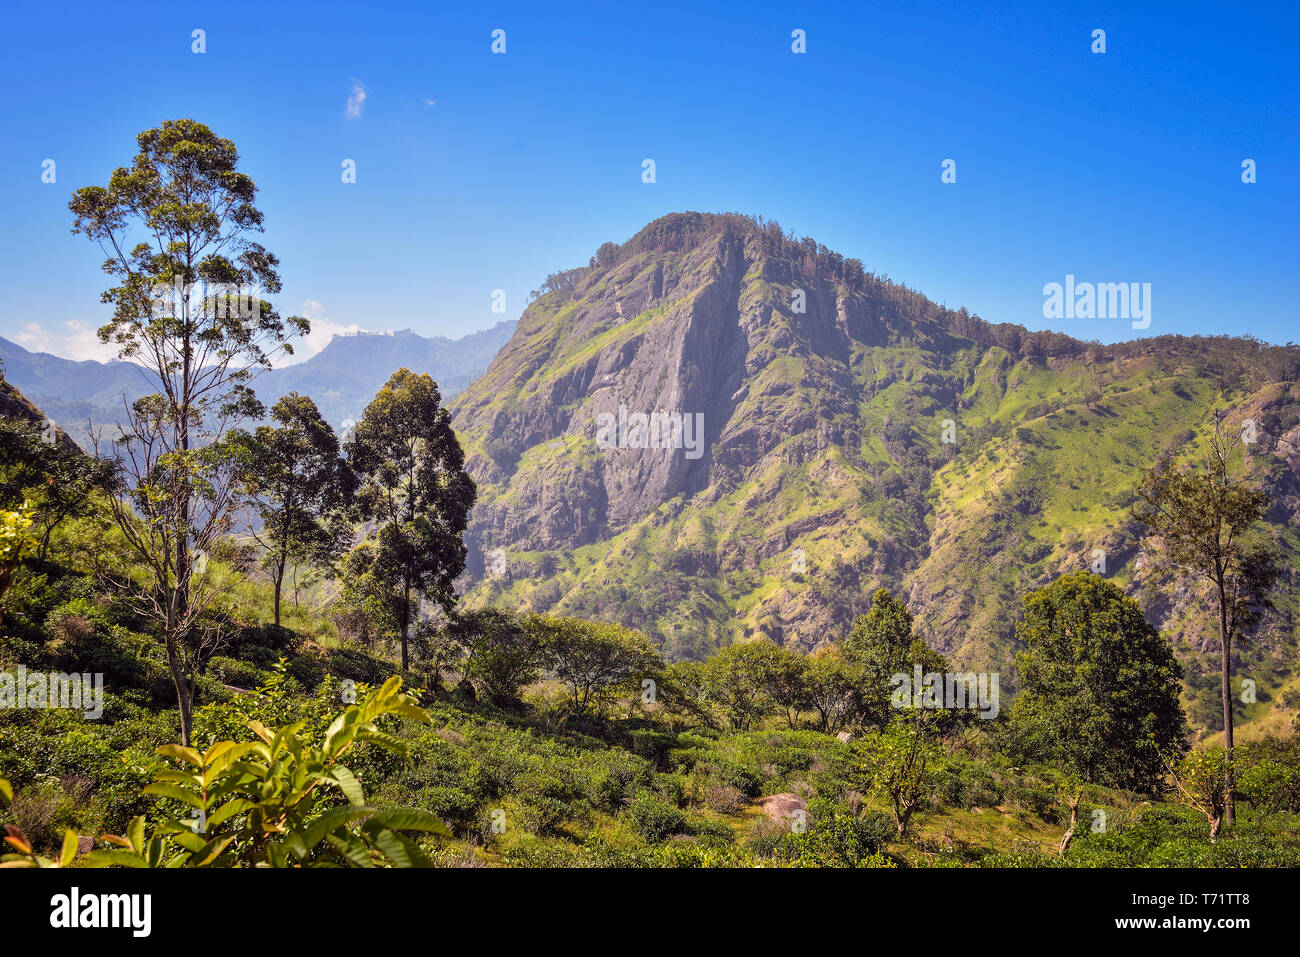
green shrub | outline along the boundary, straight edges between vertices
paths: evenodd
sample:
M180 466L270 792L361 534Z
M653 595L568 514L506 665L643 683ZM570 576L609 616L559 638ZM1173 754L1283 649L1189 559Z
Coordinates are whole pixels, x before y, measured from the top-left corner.
M721 820L702 816L696 816L688 819L687 828L690 834L706 843L714 843L731 844L735 839L735 834L731 827Z
M649 785L652 777L647 763L634 755L616 751L607 751L590 754L580 765L583 776L583 797L593 808L608 812L615 811L634 790ZM666 776L654 776L658 785L658 779Z
M641 791L632 799L627 812L632 828L649 843L659 843L672 835L684 832L687 824L686 817L676 805L649 791Z
M474 794L461 788L445 786L424 787L414 795L414 805L430 812L453 827L463 829L468 827L476 820L478 801Z
M887 815L873 811L861 816L852 815L846 808L820 799L810 803L804 829L785 834L777 844L776 854L797 866L841 867L888 866L881 852L896 832L893 823Z
M1014 783L1008 786L1005 791L1005 798L1015 806L1031 813L1049 823L1058 823L1061 819L1062 811L1058 795L1050 789Z
M655 758L672 750L678 739L676 735L651 729L639 728L629 732L628 736L630 745L630 750L637 755L648 758Z
M400 693L401 679L395 677L361 704L344 709L320 736L320 746L310 743L316 736L301 721L272 732L256 720L249 723L255 741L219 741L205 751L169 744L159 751L176 765L157 773L145 792L161 799L157 823L149 836L144 814L132 819L122 835L107 835L101 839L116 846L76 858L77 834L67 829L56 864L40 856L21 833L11 835L10 844L18 851L0 859L11 866L89 866L93 867L372 866L382 862L401 867L430 865L422 849L403 832L450 834L443 824L431 814L410 808L381 809L366 804L361 782L340 760L358 742L401 751L405 748L397 738L378 729L377 720L387 714L426 722L430 719L409 696Z
M939 786L939 799L944 806L956 808L969 809L975 807L988 808L995 807L1003 800L1003 795L991 773L981 766L969 763L963 763L942 776Z
M556 770L532 769L519 774L514 780L513 785L524 812L525 823L529 830L538 835L554 835L563 823L575 815L574 802L575 794L573 782Z
M262 684L268 676L266 671L246 662L223 656L214 656L208 663L209 674L221 683L248 690L254 689Z
M1293 812L1300 811L1300 767L1266 757L1242 771L1237 780L1237 793L1243 799L1257 807L1275 812L1280 811Z

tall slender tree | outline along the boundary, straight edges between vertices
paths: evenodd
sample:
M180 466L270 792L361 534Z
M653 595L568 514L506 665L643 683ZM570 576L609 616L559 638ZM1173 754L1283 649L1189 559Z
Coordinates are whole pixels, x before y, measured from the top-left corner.
M378 593L384 595L399 629L403 671L409 667L408 640L420 599L431 601L450 614L457 599L453 583L464 567L466 551L462 538L476 494L476 486L464 468L464 455L450 423L450 416L431 377L402 368L393 374L366 409L347 448L350 463L362 481L357 499L363 516L376 524L372 539L348 564L367 577L365 591L371 599Z
M1212 590L1221 650L1221 693L1224 723L1226 807L1224 825L1231 827L1235 817L1234 798L1232 674L1234 641L1242 637L1259 618L1268 601L1268 593L1276 577L1275 554L1270 542L1252 534L1252 529L1265 515L1270 498L1244 470L1235 466L1234 442L1225 431L1225 416L1218 414L1201 465L1175 467L1169 460L1158 462L1141 482L1132 515L1147 528L1146 543L1150 552L1176 573L1205 580Z
M107 186L83 187L72 196L73 230L96 242L107 255L102 269L117 283L101 295L112 308L111 319L97 331L102 342L118 345L120 358L140 364L158 391L127 406L111 456L122 469L125 495L115 497L117 521L138 561L132 575L116 574L108 562L101 568L159 624L177 694L183 743L189 744L195 677L216 644L203 622L221 587L207 569L206 553L229 529L240 503L226 431L238 419L262 414L249 383L279 350L291 352L287 339L310 328L303 317L282 318L261 295L280 292L277 258L251 237L262 230L263 216L254 204L254 179L239 170L236 146L193 119L179 119L141 133L133 164L114 170Z
M246 453L240 477L261 523L250 531L264 550L263 563L271 575L274 591L274 624L280 626L282 586L290 563L331 566L351 544L353 529L349 520L357 481L345 458L341 458L339 440L311 398L293 392L279 399L269 412L274 424L260 426L250 435L241 436Z

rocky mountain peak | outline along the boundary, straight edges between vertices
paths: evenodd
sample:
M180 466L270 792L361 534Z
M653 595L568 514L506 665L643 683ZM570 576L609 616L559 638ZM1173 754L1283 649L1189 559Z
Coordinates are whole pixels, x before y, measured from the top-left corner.
M651 632L674 654L699 654L712 645L758 635L808 646L847 627L881 585L907 595L937 645L963 659L1005 667L1020 595L1102 548L1114 557L1112 572L1128 578L1138 551L1126 506L1142 470L1178 436L1200 434L1220 405L1243 409L1270 388L1278 435L1290 435L1299 420L1296 351L1242 340L1168 337L1109 346L982 320L944 307L809 239L795 239L774 223L734 214L677 213L654 221L623 244L603 244L587 266L551 276L487 371L452 402L455 423L481 491L469 531L471 602L495 600L619 621ZM1274 463L1295 480L1288 459Z

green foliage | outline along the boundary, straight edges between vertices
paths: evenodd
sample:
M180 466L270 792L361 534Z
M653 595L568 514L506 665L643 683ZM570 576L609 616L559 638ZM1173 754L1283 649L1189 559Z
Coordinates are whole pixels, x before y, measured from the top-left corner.
M466 650L465 679L498 705L517 701L520 687L537 679L549 658L544 635L535 629L527 627L519 617L502 610L489 608L458 615L450 627L457 640Z
M1269 592L1278 574L1277 552L1272 542L1253 528L1266 517L1271 497L1258 485L1258 478L1235 468L1235 442L1224 433L1224 416L1216 410L1214 430L1203 464L1198 468L1187 466L1176 468L1163 459L1143 478L1131 515L1148 529L1148 543L1162 560L1183 575L1191 575L1209 583L1213 590L1220 643L1222 720L1227 752L1223 767L1227 824L1234 822L1233 744L1234 713L1230 691L1234 641L1246 636L1270 604Z
M102 839L117 847L94 851L74 860L78 837L69 830L59 858L59 866L120 867L232 867L355 866L430 866L428 856L405 832L451 834L435 816L415 809L382 809L367 805L361 783L341 759L356 743L368 743L404 755L404 742L380 727L383 716L396 715L427 723L429 715L400 690L401 680L395 676L362 704L348 707L326 728L320 745L312 745L300 721L272 732L256 720L248 723L257 741L219 741L203 752L175 744L158 749L176 767L159 771L144 792L185 810L184 818L164 810L149 835L144 814L132 819L123 836L107 835ZM30 846L11 838L29 864L40 865Z
M273 354L293 351L286 339L310 328L302 317L282 318L259 292L279 292L278 258L250 237L263 228L253 179L239 170L236 146L193 119L170 120L137 136L139 150L130 166L117 167L107 185L79 188L68 205L74 216L73 229L109 253L102 269L117 283L100 297L113 308L109 321L99 331L100 340L118 346L120 358L136 362L158 391L135 400L126 408L114 448L117 493L110 499L115 522L133 558L129 562L98 560L96 569L162 631L181 720L181 741L188 745L196 682L219 639L222 621L211 609L227 585L222 576L207 574L208 558L221 544L239 514L238 472L243 450L228 432L228 424L264 412L248 384L257 370L270 368ZM132 231L141 229L148 239L131 246Z
M524 621L524 628L536 634L539 645L544 647L548 662L559 679L568 685L574 710L581 712L606 699L618 686L657 674L664 667L659 653L645 635L625 627L568 617L527 616Z
M1174 805L1156 805L1142 809L1130 819L1118 821L1104 831L1092 832L1085 829L1070 846L1061 863L1071 867L1189 867L1223 868L1268 866L1293 867L1300 863L1300 844L1294 819L1275 824L1262 822L1244 824L1212 842L1206 818L1193 808Z
M632 799L627 812L634 830L650 843L659 843L675 834L684 832L687 824L686 817L676 805L649 791L641 791Z
M770 693L778 670L784 666L782 651L770 641L755 641L735 644L719 650L704 664L703 683L706 700L719 710L733 729L745 731L758 719L772 710L774 703Z
M346 461L340 458L339 441L310 398L290 392L275 403L269 413L275 425L259 426L252 435L240 433L236 440L243 448L241 480L261 519L261 526L253 535L264 550L262 565L271 572L274 589L274 625L280 625L280 597L286 569L292 562L330 566L352 541L349 503L355 489L355 478Z
M798 867L830 867L847 868L896 866L883 852L894 833L894 826L887 815L872 811L859 817L830 801L820 800L809 804L805 826L799 830L792 829L776 843L773 849L774 856Z
M476 495L475 484L464 468L464 455L436 385L428 374L417 375L404 368L396 371L367 407L347 449L350 464L362 481L356 501L364 518L376 522L372 546L362 561L348 563L353 592L371 604L387 605L389 619L396 622L401 638L403 671L409 666L408 638L416 600L424 598L450 613L456 601L454 582L464 568L466 549L461 539Z
M228 866L447 865L687 867L738 866L1033 866L1278 865L1300 860L1292 755L1283 742L1238 749L1244 820L1214 835L1197 787L1222 787L1213 756L1205 774L1178 764L1186 808L1094 786L1088 796L1106 808L1112 827L1093 834L1086 804L1064 858L1057 858L1072 767L1048 749L1025 754L1023 727L1003 729L926 710L899 712L888 703L889 676L920 662L925 670L948 670L943 658L925 646L906 606L881 592L842 646L827 644L811 655L762 641L740 644L716 657L664 667L648 636L573 616L531 616L498 609L459 613L444 627L429 619L412 626L412 646L429 722L377 713L370 725L381 747L337 747L326 740L341 701L361 710L393 688L394 664L362 642L339 643L328 620L309 605L271 626L271 585L242 578L220 601L231 628L198 680L191 748L159 747L177 739L163 637L99 579L53 563L21 565L7 602L12 619L0 637L0 664L103 670L110 690L102 723L59 711L0 711L0 774L12 781L14 802L0 813L11 834L9 866L57 865L82 866ZM1057 663L1055 678L1104 684L1108 668L1128 676L1127 657L1150 640L1100 591L1095 602L1078 596L1056 620L1093 637L1097 658ZM758 813L755 800L777 794L802 797L810 809L803 830ZM99 529L93 516L60 526L55 559L80 556ZM117 837L86 856L66 841L68 831ZM673 574L692 569L701 549L673 544ZM252 564L238 548L222 545L212 560L232 569ZM394 605L379 592L373 619L395 634ZM910 456L920 433L899 428L889 440ZM844 589L857 579L848 564L827 573ZM655 678L655 700L640 700L642 677ZM104 561L121 560L111 536L99 553ZM493 830L497 810L505 810L508 828ZM855 732L847 743L832 735L840 727ZM1122 740L1105 748L1129 755Z
M1012 707L1012 724L1026 755L1059 763L1089 781L1147 792L1155 788L1165 772L1160 753L1183 748L1184 718L1178 696L1182 671L1166 641L1146 621L1136 603L1113 584L1095 575L1078 571L1024 597L1024 616L1016 629L1025 649L1015 658L1021 689Z
M28 533L33 523L29 507L17 510L0 511L0 562L4 562L6 566L16 565L29 543Z
M9 587L14 572L26 551L30 546L30 530L33 524L30 507L26 505L17 510L0 509L0 600L2 600ZM0 622L4 618L0 614Z
M898 717L871 742L868 760L864 770L869 777L871 790L889 802L898 836L905 837L913 815L934 795L937 789L936 765L940 752L932 736L932 724L925 715L913 713Z
M109 486L113 470L110 464L87 455L56 431L52 421L40 426L34 421L0 416L0 510L22 506L33 520L36 557L43 560L46 556L54 531L67 520L90 509L92 494ZM5 559L0 552L0 568Z
M1293 814L1300 812L1300 740L1293 736L1286 739L1265 739L1242 748L1238 752L1242 768L1237 784L1238 795L1256 807L1273 813L1284 812Z
M799 696L796 701L815 710L819 720L820 731L833 734L841 725L865 716L864 701L872 698L872 689L868 685L867 671L862 665L849 661L832 645L816 650L807 657L805 666L798 677Z
M1226 751L1221 748L1199 748L1193 750L1185 756L1175 772L1175 779L1181 796L1185 803L1204 814L1210 826L1210 840L1218 837L1229 801Z
M855 703L859 718L863 723L879 728L887 727L893 716L890 693L893 675L900 674L911 675L915 665L920 664L923 673L945 672L949 669L943 656L929 648L913 629L914 618L910 611L884 588L874 594L869 612L858 618L842 646L843 657L856 667L855 676L860 692Z

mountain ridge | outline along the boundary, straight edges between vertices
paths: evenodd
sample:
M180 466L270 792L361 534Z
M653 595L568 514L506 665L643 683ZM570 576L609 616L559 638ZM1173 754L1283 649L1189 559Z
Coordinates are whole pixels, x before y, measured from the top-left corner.
M1300 439L1300 350L1241 338L1167 336L1105 344L979 319L867 272L860 263L750 216L686 213L661 217L620 246L607 242L584 268L570 271L526 309L512 337L481 376L450 404L481 493L469 531L468 599L607 618L647 630L675 657L701 657L712 646L759 636L806 646L844 630L880 585L904 594L934 642L963 663L1006 670L1019 595L1067 569L1085 567L1096 548L1111 556L1109 573L1136 595L1145 587L1127 507L1140 473L1161 453L1202 440L1217 408L1257 414L1275 505L1272 529L1289 560L1291 591L1300 548L1291 529L1300 510L1300 463L1290 451ZM698 461L660 449L597 449L594 421L622 405L635 412L703 412L708 449ZM1193 656L1205 649L1187 586L1146 607ZM1265 658L1296 642L1293 594L1269 627ZM506 573L488 575L487 555L500 549Z

